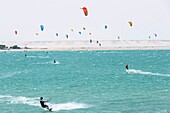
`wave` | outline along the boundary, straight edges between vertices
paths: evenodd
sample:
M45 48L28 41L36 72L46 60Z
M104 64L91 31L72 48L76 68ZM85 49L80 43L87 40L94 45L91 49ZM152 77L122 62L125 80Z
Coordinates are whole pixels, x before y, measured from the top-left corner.
M112 50L108 51L110 50L106 51L108 50L104 51L99 51L96 53L107 54L111 54L116 53L114 54L121 53L123 52L114 51L110 51Z
M0 79L8 78L12 77L16 75L18 75L22 73L28 73L30 71L28 70L24 70L22 71L18 71L14 72L16 71L10 72L5 72L0 74Z
M159 73L147 72L140 70L130 69L125 71L130 74L138 74L149 75L162 76L166 76L170 77L170 74L163 74Z
M1 73L0 78L1 79L12 77L23 72L20 71L18 72L9 72L3 73L3 76Z
M41 107L39 101L39 97L31 98L21 96L17 97L13 96L0 95L0 102L4 102L8 104L23 104L37 107ZM49 103L46 104L49 105L50 108L53 108L52 111L68 110L73 110L78 109L89 108L90 106L86 104L82 103L71 102L58 104L54 104L49 102Z

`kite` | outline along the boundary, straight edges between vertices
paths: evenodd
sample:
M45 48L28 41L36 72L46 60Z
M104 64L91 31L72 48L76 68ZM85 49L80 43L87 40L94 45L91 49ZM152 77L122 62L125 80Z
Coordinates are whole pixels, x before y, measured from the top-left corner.
M58 36L58 33L56 33L56 36Z
M15 31L15 35L17 35L17 31Z
M86 16L88 15L88 11L86 7L84 7L80 9L83 9L84 13L85 17Z
M81 35L81 32L78 33Z
M45 26L41 25L40 26L41 31L44 31L44 27Z
M107 29L107 25L105 25L105 29Z
M132 27L132 21L130 21L128 22L131 27Z
M66 38L68 38L68 35L66 35Z
M90 39L90 43L92 43L92 39Z

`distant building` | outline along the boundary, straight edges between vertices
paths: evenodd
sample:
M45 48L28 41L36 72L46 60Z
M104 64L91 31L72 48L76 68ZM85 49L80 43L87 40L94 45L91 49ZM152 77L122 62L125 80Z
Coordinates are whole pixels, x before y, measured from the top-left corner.
M15 45L11 47L9 48L11 49L22 49L16 45Z
M6 46L4 45L0 45L0 49L6 49Z

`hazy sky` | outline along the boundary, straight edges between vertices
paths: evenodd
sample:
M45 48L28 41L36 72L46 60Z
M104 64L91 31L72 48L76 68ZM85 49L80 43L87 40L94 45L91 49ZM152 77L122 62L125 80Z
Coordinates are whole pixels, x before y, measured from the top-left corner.
M116 40L119 35L121 40L149 40L149 36L151 37L150 40L170 40L170 0L1 0L0 7L0 41L28 41L33 40L37 41L48 40L82 40L86 39L111 40ZM89 13L88 16L84 16L83 11L79 8L85 7L83 6L87 7ZM43 32L39 29L41 24L44 25L45 29ZM128 21L134 22L132 27L129 26ZM65 34L69 34L69 39L66 38ZM15 35L15 30L18 30L18 35ZM108 27L106 30L104 27L106 24ZM155 32L159 36L154 37ZM87 28L84 32L83 27ZM56 33L60 34L57 38ZM83 32L80 36L79 32ZM37 37L36 33L40 33ZM89 35L90 32L93 35ZM73 29L73 31L70 30Z

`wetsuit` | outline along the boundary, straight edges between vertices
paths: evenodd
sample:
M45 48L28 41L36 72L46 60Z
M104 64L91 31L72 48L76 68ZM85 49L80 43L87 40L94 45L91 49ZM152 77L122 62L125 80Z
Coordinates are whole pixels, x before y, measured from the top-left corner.
M126 69L128 70L128 65L126 65Z
M44 104L46 102L42 100L40 100L40 103L43 108L48 108L48 106Z

